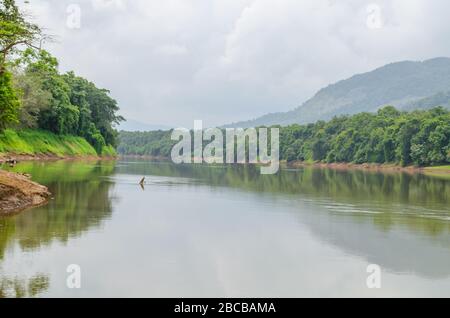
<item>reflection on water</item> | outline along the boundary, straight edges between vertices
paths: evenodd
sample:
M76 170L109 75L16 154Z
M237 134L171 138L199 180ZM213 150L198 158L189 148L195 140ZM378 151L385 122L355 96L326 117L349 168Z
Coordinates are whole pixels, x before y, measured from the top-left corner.
M111 216L112 204L111 190L114 184L102 178L114 172L114 164L110 162L90 163L60 161L48 164L40 163L24 163L15 170L29 173L33 176L33 180L46 185L54 196L47 206L35 209L30 213L25 212L14 217L0 219L3 223L0 242L0 257L3 257L8 238L13 236L23 251L32 250L50 244L55 240L66 243L69 238L80 236L83 232L100 225L103 220Z
M7 297L12 298L35 297L44 291L48 289L49 285L49 279L47 275L38 274L28 280L16 278L12 279L5 277L0 277L0 298L5 298Z
M435 295L450 296L450 179L415 174L313 169L285 170L274 176L261 175L257 167L232 166L174 165L169 163L132 160L128 161L22 163L14 169L32 174L34 180L47 185L55 197L48 205L11 217L0 217L0 297L70 296L236 296L272 297L285 296L394 296ZM372 263L380 265L386 277L384 288L378 292L365 289L365 266ZM80 264L87 276L84 286L80 291L68 290L65 285L66 266L73 263ZM141 188L137 182L146 175L146 185Z
M33 180L46 185L54 196L47 206L34 209L12 217L0 218L0 261L5 258L7 248L17 245L22 253L40 249L44 246L50 245L55 241L65 243L71 238L76 238L92 228L100 226L102 221L111 216L112 206L111 190L114 184L101 178L112 173L114 169L114 162L77 162L60 161L52 163L30 162L20 164L15 170L19 172L27 172L33 176ZM49 287L49 276L37 273L27 279L5 275L0 279L0 296L13 295L17 297L36 296Z

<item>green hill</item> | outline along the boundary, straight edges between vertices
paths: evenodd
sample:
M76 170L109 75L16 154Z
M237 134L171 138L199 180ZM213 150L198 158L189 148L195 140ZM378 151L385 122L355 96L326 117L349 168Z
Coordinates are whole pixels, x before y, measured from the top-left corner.
M264 125L282 125L311 123L320 120L328 120L337 115L354 114L361 112L374 112L384 106L392 105L401 110L428 109L437 106L450 106L450 58L437 58L420 62L407 61L389 64L368 73L360 74L338 82L320 90L316 95L297 108L289 112L268 114L254 120L232 124L224 127L254 127Z

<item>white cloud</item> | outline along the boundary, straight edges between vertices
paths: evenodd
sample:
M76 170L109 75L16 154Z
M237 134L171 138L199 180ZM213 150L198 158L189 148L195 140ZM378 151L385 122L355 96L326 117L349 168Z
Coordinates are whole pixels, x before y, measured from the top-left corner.
M82 27L74 31L66 27L66 7L73 1L37 0L28 6L41 23L59 36L60 41L48 47L60 59L63 70L71 69L110 89L119 102L124 115L154 124L191 126L194 119L203 119L207 125L216 125L254 117L269 112L288 110L300 104L322 87L358 72L364 72L387 63L406 59L417 60L450 55L450 25L447 21L450 4L447 0L351 0L346 1L322 0L166 0L105 0L101 1L79 0L82 13ZM376 3L381 9L381 28L370 28L367 23L368 15L367 6Z
M126 9L126 1L124 0L91 0L94 10L112 10L110 9L117 10L122 10Z
M163 55L171 55L169 56L183 55L187 53L188 51L186 47L181 45L173 44L167 44L169 45L164 45L157 47L154 51L155 53Z

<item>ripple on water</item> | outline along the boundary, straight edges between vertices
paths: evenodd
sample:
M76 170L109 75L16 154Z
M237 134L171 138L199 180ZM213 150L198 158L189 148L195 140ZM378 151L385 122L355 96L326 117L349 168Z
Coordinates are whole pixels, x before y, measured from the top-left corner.
M151 176L145 176L145 186L158 185L185 185L189 184L196 183L194 179L189 178L173 177ZM138 185L142 177L139 177L135 175L116 175L114 176L109 176L102 178L104 179L113 182L117 184L128 185Z
M382 204L382 202L376 203L371 203L370 205L362 204L354 204L338 202L335 202L331 199L326 199L322 198L318 199L313 199L309 198L301 200L304 202L313 204L321 207L334 214L350 215L354 214L363 215L371 215L388 213L393 216L402 217L410 217L434 219L444 221L450 221L450 213L448 210L444 210L432 207L409 206L404 206L400 204Z

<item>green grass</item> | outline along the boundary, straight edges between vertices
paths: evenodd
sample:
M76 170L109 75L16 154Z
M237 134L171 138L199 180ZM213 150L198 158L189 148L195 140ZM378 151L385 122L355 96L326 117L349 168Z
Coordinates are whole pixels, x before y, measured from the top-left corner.
M111 145L103 147L101 155L105 157L113 157L117 155L117 153L115 149Z
M444 166L439 166L429 167L425 168L425 170L432 171L449 171L450 173L450 165L446 165Z
M438 166L428 167L423 170L425 170L425 174L429 176L436 177L448 180L450 180L450 165L445 165L443 166Z
M35 130L23 130L17 131L8 129L0 133L0 154L42 155L69 156L96 156L97 154L95 150L84 138L75 136L65 135L56 135L47 131ZM112 151L108 148L108 152Z

